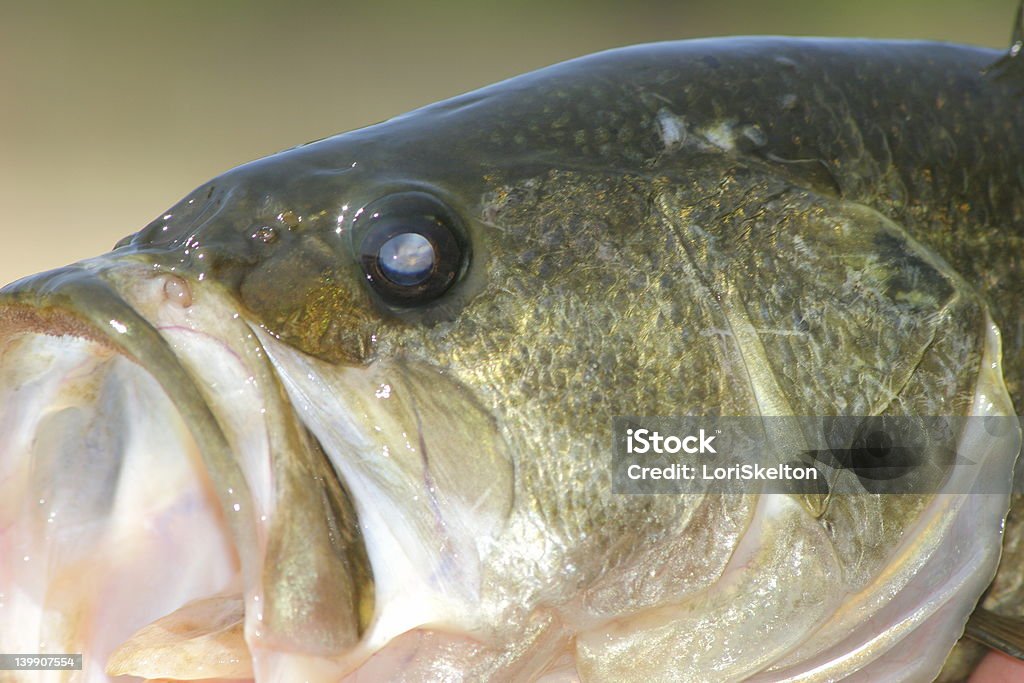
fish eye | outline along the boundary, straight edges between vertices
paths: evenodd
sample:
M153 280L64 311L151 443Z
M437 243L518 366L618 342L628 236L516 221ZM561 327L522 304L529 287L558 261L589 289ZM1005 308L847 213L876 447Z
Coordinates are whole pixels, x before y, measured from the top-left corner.
M457 215L437 198L422 192L408 192L384 197L367 206L356 224L357 233L362 235L359 244L359 256L363 270L370 285L388 303L405 306L415 306L437 299L454 284L465 267L467 250L464 245Z

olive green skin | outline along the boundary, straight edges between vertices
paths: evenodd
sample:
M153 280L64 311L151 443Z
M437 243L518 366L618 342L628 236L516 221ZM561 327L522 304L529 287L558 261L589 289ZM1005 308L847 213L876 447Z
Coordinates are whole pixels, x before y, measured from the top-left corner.
M484 579L489 595L506 595L523 605L581 601L584 614L603 618L665 601L665 586L640 580L627 605L615 583L635 557L655 557L680 542L676 525L693 501L611 495L606 450L613 415L746 414L782 409L796 414L961 413L968 410L977 372L985 306L1003 331L1006 384L1017 407L1023 404L1024 325L1018 292L1024 207L1024 109L1010 68L984 74L1000 55L991 50L931 43L741 38L639 46L578 59L415 111L388 122L299 147L241 167L205 184L160 219L120 244L117 251L219 283L231 291L246 313L293 347L329 362L357 366L388 360L432 368L484 406L515 459L515 512ZM433 193L459 214L470 255L458 282L437 300L403 308L386 305L366 280L359 262L360 208L407 189ZM736 366L744 359L728 333L731 308L778 332L761 338L762 358L776 378L775 402L766 409ZM857 559L842 582L854 584L877 570L894 531L864 541L850 511L838 503L825 513L840 554ZM689 529L709 565L742 531L745 508L719 511ZM871 254L871 265L830 261L832 220L863 226L863 234L843 237ZM918 507L905 500L881 503L880 517L909 521ZM541 533L514 520L543 519ZM718 126L728 131L726 143L706 132ZM679 575L701 568L676 559Z

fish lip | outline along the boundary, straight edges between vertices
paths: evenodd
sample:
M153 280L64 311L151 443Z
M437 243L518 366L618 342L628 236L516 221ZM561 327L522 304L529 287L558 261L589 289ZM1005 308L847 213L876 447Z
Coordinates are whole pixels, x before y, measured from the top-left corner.
M79 337L95 342L124 356L142 367L154 377L174 403L197 443L205 466L210 475L223 517L227 522L240 563L243 577L251 581L259 575L259 559L255 554L257 530L246 480L235 461L226 435L188 372L159 331L127 302L103 276L103 272L117 266L109 263L82 263L68 266L24 278L0 289L0 346L8 338L24 333Z

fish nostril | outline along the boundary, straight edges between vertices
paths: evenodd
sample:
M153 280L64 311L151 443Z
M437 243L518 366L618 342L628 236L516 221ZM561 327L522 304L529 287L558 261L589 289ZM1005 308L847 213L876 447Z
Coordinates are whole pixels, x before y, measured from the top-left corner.
M163 291L166 299L182 308L187 308L192 305L193 299L191 289L187 282L183 279L175 275L166 275L164 279Z

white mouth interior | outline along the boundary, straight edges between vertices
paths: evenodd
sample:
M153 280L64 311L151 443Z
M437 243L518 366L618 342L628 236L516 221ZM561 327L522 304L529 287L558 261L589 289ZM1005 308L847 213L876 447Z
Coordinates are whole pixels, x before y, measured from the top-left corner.
M104 680L107 656L141 627L193 600L221 591L238 571L235 554L195 443L177 410L153 377L135 363L94 342L76 337L26 334L0 341L0 642L6 652L44 653L87 652L83 663L85 680ZM66 680L70 672L41 673L39 680Z

